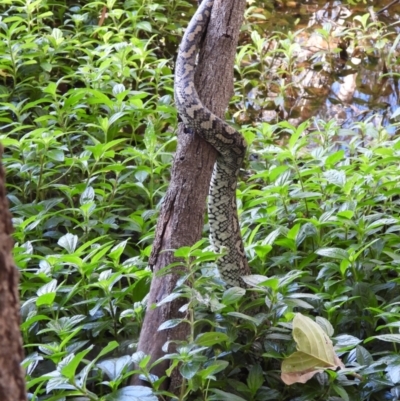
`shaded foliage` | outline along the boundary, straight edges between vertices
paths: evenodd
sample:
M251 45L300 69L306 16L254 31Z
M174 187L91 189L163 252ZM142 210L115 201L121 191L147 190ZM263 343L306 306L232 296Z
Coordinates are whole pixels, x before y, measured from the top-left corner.
M172 59L191 5L183 1L84 2L5 0L0 6L0 122L9 197L15 230L14 258L21 272L22 308L28 390L32 400L86 399L91 400L163 399L169 395L158 390L163 379L151 376L148 357L134 352L141 325L151 272L146 268L159 206L167 185L175 142L176 112L173 104ZM241 130L251 148L238 190L242 230L254 275L247 279L252 290L226 289L214 273L216 256L209 248L207 240L176 252L188 268L174 293L162 302L183 296L188 300L182 320L164 322L160 330L189 323L192 336L173 353L165 355L185 378L180 400L395 400L400 397L399 321L399 193L398 172L400 144L396 136L389 136L398 126L383 127L368 121L344 128L334 121L309 120L296 127L282 120L268 125L258 113L253 122L251 110L264 110L264 90L281 82L280 94L288 90L285 80L293 56L289 33L273 35L277 47L268 49L268 41L256 33L257 3L246 14L246 27L254 33L244 32L236 63L235 95L230 111L246 123ZM280 361L296 349L290 332L293 315L299 311L315 316L331 338L347 369L325 373L304 385L284 386L279 377ZM388 77L394 79L398 39L392 35L379 51L386 63ZM125 386L134 362L153 388ZM280 56L283 67L270 74L264 61ZM263 303L264 310L255 316L251 308ZM285 108L280 96L273 106ZM254 363L254 354L263 356L261 363ZM332 65L329 57L319 63ZM366 49L375 52L372 41Z

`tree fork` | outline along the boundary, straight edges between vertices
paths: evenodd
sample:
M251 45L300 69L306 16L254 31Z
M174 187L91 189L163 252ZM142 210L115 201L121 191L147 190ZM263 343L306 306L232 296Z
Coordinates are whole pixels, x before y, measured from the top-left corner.
M169 340L185 340L189 333L189 327L185 324L169 330L156 331L160 324L171 319L184 317L178 310L187 301L179 299L156 308L151 307L170 294L176 285L179 275L171 274L157 278L157 272L175 261L172 252L164 250L190 246L200 240L203 226L206 202L213 166L216 160L217 153L214 148L198 136L185 133L183 124L179 124L178 135L178 144L172 169L170 184L162 206L149 263L153 268L154 273L149 294L148 305L139 340L138 349L151 357L152 362L163 356L162 346ZM195 81L200 98L205 106L218 116L222 117L233 92L233 67L237 44L246 4L245 0L215 0L206 36L200 52ZM152 373L160 377L164 375L170 361L164 361L153 368ZM171 377L169 385L170 391L175 392L181 383L180 376L176 374ZM144 384L135 376L132 381L133 384Z

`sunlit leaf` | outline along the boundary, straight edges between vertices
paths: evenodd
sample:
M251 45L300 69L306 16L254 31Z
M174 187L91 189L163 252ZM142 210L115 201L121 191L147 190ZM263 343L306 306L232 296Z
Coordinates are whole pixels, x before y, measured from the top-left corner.
M331 340L318 324L309 318L297 312L293 321L293 336L297 346L297 351L282 361L282 371L281 378L287 384L292 384L297 382L304 383L309 380L317 373L326 368L335 369L340 366L344 367L340 360L336 357Z

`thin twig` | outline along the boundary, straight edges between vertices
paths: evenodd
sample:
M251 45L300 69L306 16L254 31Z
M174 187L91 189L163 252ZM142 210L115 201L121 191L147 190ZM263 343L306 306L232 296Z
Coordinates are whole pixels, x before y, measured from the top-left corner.
M382 13L392 6L393 5L399 2L400 0L395 0L393 1L383 8L377 12L375 13L378 15Z

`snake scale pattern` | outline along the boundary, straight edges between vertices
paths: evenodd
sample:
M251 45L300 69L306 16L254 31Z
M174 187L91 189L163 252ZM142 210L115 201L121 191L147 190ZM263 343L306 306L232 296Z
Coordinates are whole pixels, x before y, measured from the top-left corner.
M208 210L211 242L215 250L219 253L224 246L226 254L218 260L218 267L222 278L230 286L238 286L245 287L244 282L241 277L249 274L249 268L244 251L243 242L241 237L237 211L236 196L237 179L246 151L246 144L241 134L205 107L200 100L194 85L194 78L198 49L209 20L214 0L203 0L190 22L181 42L176 62L175 79L175 102L180 116L185 126L193 130L218 151L218 156L213 171L210 187L208 202Z

